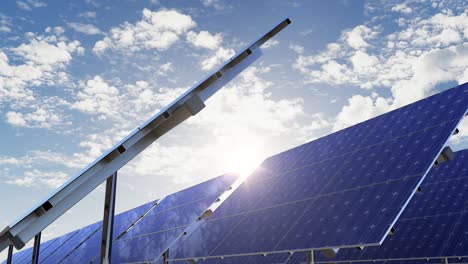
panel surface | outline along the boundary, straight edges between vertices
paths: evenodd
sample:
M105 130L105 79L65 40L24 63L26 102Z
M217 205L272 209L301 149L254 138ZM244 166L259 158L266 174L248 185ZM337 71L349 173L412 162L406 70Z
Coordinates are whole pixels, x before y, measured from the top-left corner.
M93 234L87 239L77 248L72 251L66 258L62 260L62 263L86 263L90 260L95 256L100 254L100 249L102 233L102 228L99 228L98 231ZM155 200L130 210L121 213L116 215L114 219L113 234L114 239L117 237L134 223L149 210L156 205L159 200Z
M177 260L207 257L232 256L255 253L342 247L354 247L360 245L378 245L386 236L439 154L442 148L466 112L468 104L468 85L466 84L430 97L274 156L269 158L216 210L214 214L173 251L170 259Z
M416 193L395 226L395 234L387 237L383 244L377 247L370 247L360 251L352 249L342 249L334 260L371 260L421 258L454 257L468 256L468 150L456 152L454 160L439 165L431 170L426 179L421 186L421 192ZM323 258L318 257L320 261L331 261Z
M112 256L112 261L116 263L122 263L152 261L159 257L163 252L179 238L187 227L196 221L199 216L209 207L213 204L219 196L227 190L227 188L233 184L237 177L233 175L224 175L170 195L161 200L161 203L152 210L120 239L113 243Z

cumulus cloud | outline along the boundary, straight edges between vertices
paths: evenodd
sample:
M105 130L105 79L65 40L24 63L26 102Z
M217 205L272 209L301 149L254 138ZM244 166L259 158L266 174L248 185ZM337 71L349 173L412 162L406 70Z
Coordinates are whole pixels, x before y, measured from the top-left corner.
M344 36L348 45L353 48L356 49L360 49L368 47L369 45L366 41L373 38L377 35L377 32L375 32L371 29L368 27L364 25L360 25L347 32L344 32Z
M72 22L67 24L69 27L78 32L89 35L93 35L100 34L101 32L97 27L91 24L76 23Z
M61 115L62 110L57 110L62 106L66 106L66 101L53 97L37 97L32 87L44 85L66 85L69 81L68 74L64 71L72 59L73 54L83 54L83 49L78 41L71 41L62 35L64 31L63 28L57 27L55 28L47 28L46 31L50 35L43 35L29 34L29 41L7 50L20 62L11 63L9 57L5 51L0 50L0 105L6 104L10 109L5 111L5 121L12 125L23 127L31 127L50 128L61 124L64 119Z
M212 69L216 66L221 64L223 62L232 57L235 53L233 49L226 49L221 47L216 51L214 55L207 57L200 62L202 69L202 70L207 71Z
M176 43L182 35L197 25L191 17L175 10L167 10L151 11L145 8L142 13L142 20L135 23L126 22L120 26L112 28L103 39L95 43L93 50L98 55L103 53L109 49L133 52L145 49L155 49L161 51L167 49Z
M119 83L120 88L118 88L102 78L98 75L93 78L80 83L78 91L75 96L75 102L72 103L72 108L88 114L96 115L102 120L109 119L117 122L120 126L124 125L130 129L138 123L128 123L128 120L132 120L142 122L154 112L168 104L186 89L180 88L155 88L145 81L138 81L133 84L123 84ZM170 71L170 64L160 66Z
M340 39L335 43L330 43L325 50L317 54L306 56L300 53L296 60L294 67L305 75L305 81L309 83L327 83L333 85L354 85L364 89L387 88L391 91L391 97L386 98L378 96L357 95L350 98L337 118L336 129L351 125L387 111L413 102L431 94L436 85L452 81L463 83L466 79L465 73L468 67L468 55L467 42L468 18L466 13L455 14L449 11L421 18L408 19L405 23L400 24L400 29L382 36L375 37L378 33L370 28L383 28L373 20L368 26L360 25L351 30L345 30ZM331 44L337 48L330 48Z
M269 40L262 45L263 50L264 49L268 49L278 45L279 43L279 41L275 39L271 39Z
M220 33L214 34L214 35L207 31L201 31L197 33L193 31L189 31L187 35L187 41L194 46L209 49L217 49L221 43L223 39L221 34Z
M59 171L40 171L35 169L33 170L24 172L23 176L18 176L10 177L10 179L3 181L7 184L15 185L20 186L26 187L37 186L38 184L46 186L52 188L56 188L60 186L67 180L68 176L66 173Z
M392 8L391 10L395 12L399 12L401 13L408 14L412 13L412 9L405 4L406 3L400 3L402 4L398 4L393 7Z

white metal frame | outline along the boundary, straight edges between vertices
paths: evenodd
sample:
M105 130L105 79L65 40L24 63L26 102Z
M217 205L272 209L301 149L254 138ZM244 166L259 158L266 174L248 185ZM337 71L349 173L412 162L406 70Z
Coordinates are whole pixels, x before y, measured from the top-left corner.
M260 57L262 53L259 47L291 23L287 17L270 30L243 49L201 81L187 91L169 105L147 121L75 176L23 216L0 232L0 252L10 245L14 245L16 249L21 249L27 242L49 225L108 178L164 134L204 108L204 102L243 70Z

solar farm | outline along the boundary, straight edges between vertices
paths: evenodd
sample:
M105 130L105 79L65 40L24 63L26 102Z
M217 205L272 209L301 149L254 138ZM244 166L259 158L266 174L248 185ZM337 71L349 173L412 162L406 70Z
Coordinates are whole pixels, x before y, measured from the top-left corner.
M248 263L270 264L331 263L468 263L468 150L453 152L448 145L450 137L458 132L459 126L468 109L468 84L464 84L267 158L244 180L232 174L226 174L119 214L103 220L42 243L37 236L54 218L60 216L60 199L56 198L68 185L49 198L25 217L3 231L4 247L20 247L35 235L36 246L13 253L4 263L104 263L103 258L112 263L198 263L215 264ZM124 156L144 150L131 150L140 143L135 138L150 125L151 130L161 128L154 140L171 129L163 125L179 115L172 107L184 108L185 113L197 114L204 106L203 101L248 65L235 69L263 43L290 23L287 18L213 73L209 83L202 82L109 151L68 184L78 183L81 177L99 165L102 171L96 169L92 172L103 176L99 184L116 176L115 172L126 163L113 164L129 159ZM217 85L214 91L205 90L212 85ZM63 208L71 207L73 202L68 202ZM221 85L214 84L219 78ZM104 239L106 233L110 238Z

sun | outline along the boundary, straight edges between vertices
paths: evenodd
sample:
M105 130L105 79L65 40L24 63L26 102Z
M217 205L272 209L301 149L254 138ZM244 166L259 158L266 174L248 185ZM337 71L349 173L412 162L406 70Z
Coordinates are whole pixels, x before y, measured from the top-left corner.
M255 144L252 146L236 146L231 149L227 154L227 162L228 170L235 173L239 174L240 177L244 179L246 178L259 166L263 159L262 155L259 154L260 150L256 148Z

